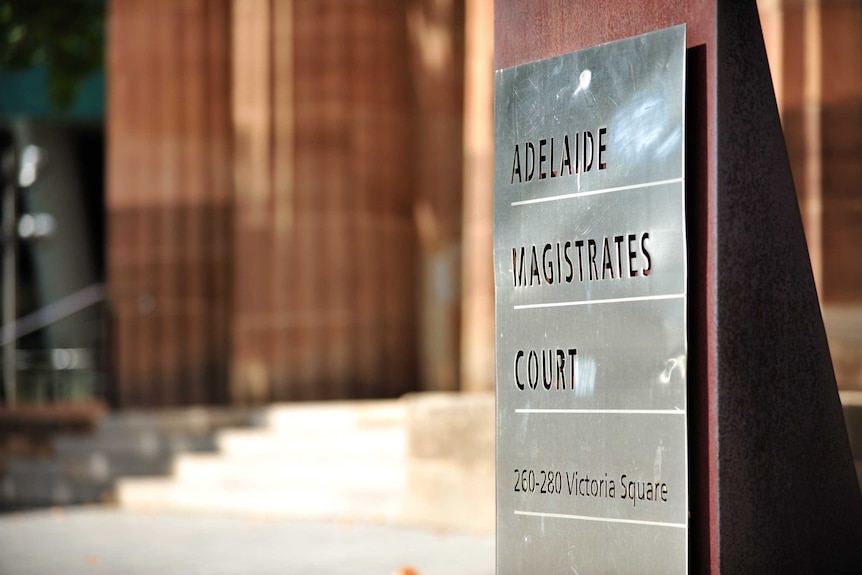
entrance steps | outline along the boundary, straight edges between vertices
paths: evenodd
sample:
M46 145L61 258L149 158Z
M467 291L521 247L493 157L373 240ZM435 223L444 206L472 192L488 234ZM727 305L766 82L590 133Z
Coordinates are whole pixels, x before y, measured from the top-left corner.
M489 533L494 530L494 394L413 394L398 400L276 405L264 410L261 429L225 430L216 433L217 454L181 454L176 458L170 479L123 479L118 483L117 500L123 507L152 510L179 509L331 520L401 524Z
M43 457L12 456L4 461L5 472L0 477L0 510L113 501L116 478L130 475L145 476L169 474L175 456L181 453L216 451L214 431L220 427L249 425L254 415L246 409L213 409L191 408L141 412L132 411L98 417L93 430L59 433L50 442L50 454Z
M0 509L113 501L124 507L145 510L173 509L401 524L489 533L494 529L494 399L492 394L416 394L392 401L275 405L257 411L199 409L111 414L100 418L93 434L65 433L52 440L53 456L40 459L10 456L6 461L4 475L0 475ZM862 392L842 391L841 396L855 463L862 479Z

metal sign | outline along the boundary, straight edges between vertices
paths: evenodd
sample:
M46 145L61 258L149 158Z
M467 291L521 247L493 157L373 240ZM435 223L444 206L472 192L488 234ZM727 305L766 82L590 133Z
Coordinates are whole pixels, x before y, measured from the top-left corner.
M496 72L495 85L495 231L497 431L497 573L687 573L688 547L686 372L686 253L684 191L684 130L685 26L679 26Z

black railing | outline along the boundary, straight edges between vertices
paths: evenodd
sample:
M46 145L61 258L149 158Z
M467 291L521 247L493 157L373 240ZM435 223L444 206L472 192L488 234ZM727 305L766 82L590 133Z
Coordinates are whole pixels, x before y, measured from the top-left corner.
M17 350L17 386L16 395L18 403L52 403L86 401L105 397L105 375L102 370L99 350L84 348L55 348L36 350Z
M89 401L110 401L110 310L102 284L93 284L18 320L12 325L3 326L0 335L3 346L13 345L24 338L78 314L85 313L93 314L80 324L89 336L78 340L79 347L54 347L46 348L22 347L15 350L15 369L14 388L5 381L0 392L0 404L10 406L15 404L58 403ZM99 322L97 326L92 325L93 321Z

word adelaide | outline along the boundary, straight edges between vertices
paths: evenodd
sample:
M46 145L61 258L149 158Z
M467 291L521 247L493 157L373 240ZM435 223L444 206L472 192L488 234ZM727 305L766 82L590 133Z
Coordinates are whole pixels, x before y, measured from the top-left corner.
M597 130L596 136L591 130L575 133L571 139L566 133L560 141L553 138L540 138L537 143L526 141L521 149L520 144L515 144L512 166L511 184L529 182L536 178L540 180L588 172L595 166L600 170L608 169L605 160L607 128L602 127Z

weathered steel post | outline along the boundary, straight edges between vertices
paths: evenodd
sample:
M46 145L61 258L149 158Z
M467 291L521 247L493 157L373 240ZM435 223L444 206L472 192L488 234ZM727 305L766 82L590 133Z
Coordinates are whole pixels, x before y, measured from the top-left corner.
M498 71L682 24L686 24L684 181L687 279L687 437L688 513L687 572L698 573L813 572L852 573L862 567L862 502L854 470L772 85L755 0L696 2L585 2L497 0L495 7L495 67ZM525 415L523 446L500 444L500 426L507 423L499 400L501 387L518 384L500 376L518 369L518 355L502 359L498 324L498 527L516 522L526 527L522 540L498 540L498 573L530 573L530 564L512 562L504 551L515 545L543 545L529 531L532 520L542 534L551 534L560 522L590 521L571 500L571 508L555 514L549 500L513 492L513 470L499 467L500 449L539 461L550 439L532 437L539 417L531 405L513 410ZM519 254L496 253L499 322L501 276L521 307L534 305L525 294L538 288L511 279ZM580 444L584 424L560 417L543 429L547 437L556 437L551 455ZM578 336L577 361L585 364L589 347L575 325L546 323L536 339L558 333ZM577 552L612 557L631 547L634 541L609 539ZM511 151L495 158L498 192L501 172L518 176ZM501 515L501 497L532 506L529 513ZM594 441L592 461L600 461L604 449L612 459L618 436L609 435L605 445ZM617 566L620 572L653 572L657 567L645 561L638 565ZM543 464L574 473L578 462L551 459ZM579 543L571 538L571 549L545 548L547 555L570 553ZM606 497L609 513L621 499L618 485L616 495ZM529 384L529 355L526 349L521 366ZM601 380L599 364L594 388L622 381ZM579 411L579 403L568 398L565 411ZM537 378L542 381L542 357L537 354ZM612 322L627 322L631 317L621 312ZM580 79L574 74L571 88L577 89ZM542 107L531 112L541 122Z

